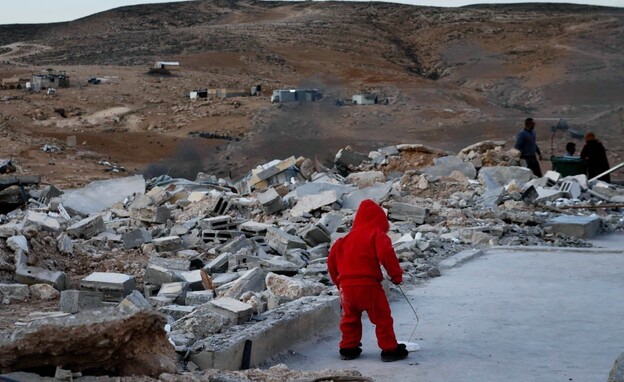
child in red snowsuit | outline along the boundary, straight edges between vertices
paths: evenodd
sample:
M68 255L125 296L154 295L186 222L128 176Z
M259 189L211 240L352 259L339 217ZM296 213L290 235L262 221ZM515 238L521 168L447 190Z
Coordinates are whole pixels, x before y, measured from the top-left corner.
M327 260L330 277L340 292L343 313L340 325L342 339L339 345L341 358L345 360L357 358L361 352L362 323L361 316L363 311L367 312L370 320L376 327L376 334L383 361L394 361L406 358L408 353L404 344L398 344L395 336L390 307L381 283L383 279L380 264L385 268L393 283L399 285L402 281L402 271L388 235L389 224L383 209L368 198L360 204L350 233L335 242L331 249Z

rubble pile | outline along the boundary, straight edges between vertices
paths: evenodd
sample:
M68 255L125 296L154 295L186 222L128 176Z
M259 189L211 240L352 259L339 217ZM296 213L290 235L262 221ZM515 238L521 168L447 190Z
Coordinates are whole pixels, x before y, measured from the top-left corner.
M324 168L308 159L292 157L258 166L237 183L200 173L194 181L163 176L146 181L140 175L95 182L81 189L61 191L49 185L43 190L30 190L29 203L0 217L0 297L2 304L19 304L30 299L59 299L58 311L70 316L101 314L103 309L159 311L167 317L167 339L187 368L209 368L222 362L217 353L229 354L226 369L256 364L284 349L266 345L272 354L253 353L244 357L245 340L262 341L275 334L280 321L298 331L297 314L313 316L313 309L339 312L337 292L328 276L326 261L331 243L348 233L361 200L372 199L386 209L391 225L389 233L405 274L403 282L414 285L441 274L437 263L463 250L502 245L590 246L586 240L601 231L623 229L622 207L615 204L624 197L623 188L598 181L589 184L585 175L564 177L551 170L538 180L520 162L517 150L504 151L504 142L484 142L466 148L456 155L420 145L401 145L382 148L366 155L347 148L337 152L334 169ZM19 370L21 366L6 363L5 370ZM15 337L3 346L17 346Z

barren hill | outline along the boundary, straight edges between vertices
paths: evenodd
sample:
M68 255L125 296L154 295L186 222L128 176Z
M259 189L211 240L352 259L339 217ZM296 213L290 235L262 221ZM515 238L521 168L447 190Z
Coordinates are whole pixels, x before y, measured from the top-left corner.
M14 132L17 125L33 125L27 109L38 108L51 113L52 102L66 108L71 104L85 115L110 107L129 106L135 119L121 118L112 131L142 133L159 131L163 152L138 158L127 154L144 149L139 143L135 149L116 142L89 148L136 169L175 152L174 138L181 139L193 130L227 133L241 138L234 144L224 143L214 157L206 158L206 150L200 148L201 169L235 173L262 161L293 154L324 157L348 143L362 150L385 144L418 141L454 151L482 139L511 140L526 116L538 117L538 133L542 146L550 146L550 126L563 117L577 133L592 129L609 147L612 162L621 162L624 126L624 9L556 4L486 5L450 9L383 3L326 2L196 1L123 7L70 22L42 25L0 25L0 76L17 75L49 67L64 69L80 83L96 73L112 74L120 78L116 86L67 92L63 101L23 100L22 111L4 121L4 128ZM263 99L242 99L234 109L229 102L211 102L201 107L182 98L191 89L201 87L248 87L255 84L263 84ZM271 90L283 86L315 86L326 92L325 101L312 105L270 105L267 98ZM371 91L389 100L389 104L370 107L335 107L333 98L348 98L358 91ZM143 76L147 66L157 59L180 60L183 70L177 77L156 79ZM555 150L560 152L568 136L556 135ZM45 132L61 138L70 132L59 129ZM88 131L92 136L98 128L111 131L104 123ZM3 150L0 156L17 155Z

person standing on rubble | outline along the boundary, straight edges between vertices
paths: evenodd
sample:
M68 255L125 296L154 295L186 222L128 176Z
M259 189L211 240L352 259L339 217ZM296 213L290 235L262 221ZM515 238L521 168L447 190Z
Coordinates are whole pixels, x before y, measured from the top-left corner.
M340 324L342 336L339 346L340 359L349 360L357 358L362 351L361 347L362 327L361 316L363 311L366 311L371 322L376 326L375 330L382 361L391 362L406 358L408 354L405 344L399 344L396 339L393 327L393 321L389 304L382 286L383 277L380 266L384 267L393 283L398 286L402 281L402 271L388 235L389 223L384 210L372 200L367 199L360 204L350 233L336 241L332 247L327 260L330 277L339 290L343 312Z
M605 149L601 142L597 140L594 133L589 132L585 134L585 144L581 152L580 157L585 160L588 179L590 179L610 169L610 167ZM599 180L611 183L610 174L607 174L599 178Z
M520 151L520 158L525 160L529 169L539 178L543 177L539 161L543 159L539 148L536 141L536 134L534 130L535 126L534 118L527 118L525 121L524 128L518 133L514 147L516 149Z

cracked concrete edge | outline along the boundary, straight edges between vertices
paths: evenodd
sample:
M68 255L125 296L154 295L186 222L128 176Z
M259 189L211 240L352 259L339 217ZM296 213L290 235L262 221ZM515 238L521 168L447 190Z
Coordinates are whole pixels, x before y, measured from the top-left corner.
M478 249L467 249L459 252L443 260L438 263L438 268L442 270L454 268L475 258L479 257L485 254L484 250Z
M495 246L483 249L470 249L459 252L443 260L438 263L438 268L442 270L446 270L454 268L467 262L474 259L490 253L496 251L532 252L568 252L579 253L602 254L624 254L624 250L611 249L595 247L582 248L568 247L531 246Z

